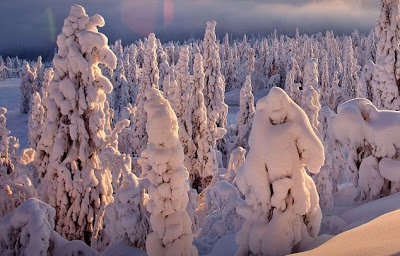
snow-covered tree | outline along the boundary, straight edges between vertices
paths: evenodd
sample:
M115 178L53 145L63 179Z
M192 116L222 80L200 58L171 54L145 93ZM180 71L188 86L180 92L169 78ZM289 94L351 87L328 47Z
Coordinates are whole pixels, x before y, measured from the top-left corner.
M192 165L191 160L193 156L193 151L192 132L193 134L192 124L191 120L193 111L193 106L186 105L191 97L192 77L189 72L189 46L183 46L180 50L179 58L176 66L175 67L175 73L176 85L174 89L171 105L175 112L178 120L179 126L179 136L184 150L185 158L185 166L191 174Z
M400 76L400 60L399 56L400 30L400 5L398 0L381 0L380 3L381 11L378 22L375 28L375 32L378 39L376 58L376 66L374 70L373 81L372 85L374 92L374 104L379 108L395 110L400 110L399 82Z
M140 248L145 248L145 242L150 230L149 215L143 202L148 199L146 194L144 192L143 182L140 181L135 174L131 173L131 157L114 152L108 153L106 150L102 155L108 159L106 160L115 163L114 170L119 169L121 173L121 185L116 189L114 201L108 205L106 209L104 222L105 224L105 230L110 240L110 246L121 241L126 241L132 246ZM110 151L116 149L107 149Z
M239 248L236 255L282 255L292 253L295 246L310 237L316 237L319 231L322 215L319 204L318 194L312 178L306 173L305 166L310 173L317 173L324 162L324 152L322 144L316 135L304 111L292 101L282 89L273 87L266 97L258 101L252 129L250 136L250 151L244 164L239 170L236 179L238 187L245 197L245 203L237 206L237 212L245 218L245 222L235 238Z
M204 86L204 77L203 60L202 55L198 53L195 55L193 68L194 72L193 77L192 96L189 100L189 105L193 110L191 117L192 129L193 127L192 137L195 151L192 160L192 171L190 174L190 178L193 188L197 189L203 185L203 186L210 182L217 169L217 162L214 150L213 143L215 144L214 138L212 132L213 127L208 126L207 109L205 105L203 92Z
M6 216L0 219L0 251L0 255L36 255L40 256L53 255L79 255L94 256L98 254L95 250L87 246L81 241L68 241L62 238L53 230L55 225L54 218L56 214L54 208L36 199L32 198L27 200L15 210Z
M9 138L10 131L6 128L6 119L5 115L8 109L4 108L0 108L0 181L8 179L9 175L10 174L14 172L14 166L10 158L9 151L9 147L10 143Z
M240 109L237 115L236 124L237 122L237 135L234 142L233 148L240 146L247 150L249 149L248 142L249 135L251 130L251 126L253 121L253 117L255 112L254 97L252 93L251 76L247 75L245 83L240 91Z
M141 157L138 161L142 168L144 177L147 177L151 184L149 188L149 200L147 204L147 208L150 213L150 221L153 232L150 233L146 241L146 248L148 255L197 255L197 249L192 245L193 237L191 228L192 224L186 209L189 200L188 196L189 184L187 180L188 173L183 163L184 158L183 149L179 139L178 130L178 121L168 101L162 96L160 91L151 87L146 90L145 110L148 116L146 127L148 138L147 149L143 151Z
M35 86L35 91L41 93L44 79L44 66L42 62L42 58L43 57L39 56L35 65L36 74L35 75L35 82L34 80Z
M44 179L41 185L41 198L47 202L56 209L56 231L68 239L81 239L90 245L92 237L96 237L97 233L101 227L105 207L112 201L111 175L109 170L102 168L100 154L107 144L105 133L106 118L104 108L107 95L112 92L112 85L108 79L101 74L98 63L102 63L113 69L116 67L116 58L108 45L108 40L106 36L98 32L98 27L102 27L105 23L103 17L96 15L89 17L82 6L73 5L69 15L64 21L62 32L57 38L58 51L53 60L53 64L55 68L54 77L50 85L46 124L47 132L40 137L50 153Z
M354 99L341 104L338 108L338 114L331 118L329 126L330 131L334 138L340 142L347 151L347 163L349 180L351 180L359 192L358 199L373 199L389 195L400 191L400 178L398 170L399 164L397 157L400 151L400 142L396 134L399 127L400 116L398 112L386 110L378 110L368 99Z
M154 34L150 34L147 40L144 55L144 61L142 69L141 77L138 90L137 98L135 104L136 110L136 114L134 117L134 122L132 130L132 135L134 138L134 146L133 156L139 156L144 149L146 145L147 141L147 135L145 127L147 120L147 115L144 109L144 103L146 99L145 93L146 89L151 88L158 88L159 76L159 71L157 62L156 43L156 38Z
M42 128L44 120L44 109L42 105L42 101L39 92L34 92L32 98L32 103L30 115L28 121L28 127L29 143L31 148L36 148L41 136L42 132Z
M343 74L341 84L341 86L348 98L349 99L355 98L357 93L357 88L358 78L357 74L359 67L358 65L357 67L357 61L354 57L354 53L353 49L352 38L350 37L346 37L344 41L343 52Z
M129 67L127 71L127 75L128 74L126 78L128 82L129 89L130 101L133 104L135 104L137 93L140 75L140 70L137 64L136 57L137 59L137 47L133 44L132 47L130 54L129 61Z
M113 80L113 86L114 86L112 94L113 94L113 108L115 112L114 113L115 118L119 119L120 115L120 113L124 107L125 107L130 103L130 99L128 83L126 78L124 74L125 74L124 67L123 63L121 59L118 59L117 66L116 70L114 71Z
M21 92L21 100L20 111L25 114L29 113L31 104L32 96L33 92L36 91L34 87L34 83L35 77L34 73L31 70L28 62L24 61L21 72L21 84L20 88Z
M375 66L375 64L370 60L368 61L367 61L363 68L362 67L360 78L358 81L357 88L357 98L366 98L370 100L371 102L373 99L373 91L372 84Z
M227 157L227 144L224 138L227 129L225 129L227 121L228 106L224 103L225 93L225 86L223 77L221 73L221 68L219 52L219 46L216 37L215 30L216 24L215 21L208 22L203 43L203 54L205 78L204 98L207 109L208 125L209 125L215 141L211 144L214 149L218 140L220 140L218 147L222 154Z
M306 113L315 132L320 136L320 124L318 118L319 112L321 108L321 104L319 102L319 94L316 90L318 87L318 63L317 59L309 59L306 63L304 73L304 77L302 89L300 102L299 104Z

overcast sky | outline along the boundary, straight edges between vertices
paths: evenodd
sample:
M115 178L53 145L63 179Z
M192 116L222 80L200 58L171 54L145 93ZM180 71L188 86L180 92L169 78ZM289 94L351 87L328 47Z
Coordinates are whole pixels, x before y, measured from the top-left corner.
M205 29L205 22L212 19L217 21L217 33L221 36L229 32L236 37L245 34L263 35L271 33L275 28L280 33L293 35L297 26L301 33L314 33L332 30L339 34L349 34L356 28L366 33L375 25L379 12L378 0L83 0L79 1L65 0L0 0L0 55L14 54L31 55L53 51L55 44L55 37L60 32L63 20L69 13L70 5L76 3L83 5L89 15L100 14L106 19L106 26L100 30L106 34L111 42L121 38L124 44L128 44L153 32L164 42L171 40L183 40L193 37L201 38Z

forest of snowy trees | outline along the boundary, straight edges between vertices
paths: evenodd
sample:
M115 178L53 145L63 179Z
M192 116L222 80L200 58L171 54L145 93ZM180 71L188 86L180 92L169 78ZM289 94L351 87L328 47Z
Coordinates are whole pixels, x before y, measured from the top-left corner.
M357 195L347 198L348 204L366 202L400 192L400 140L397 135L400 124L400 45L400 0L381 0L381 14L375 28L366 36L356 30L350 35L336 35L331 31L314 35L302 35L298 29L294 37L274 33L266 37L216 38L216 21L206 22L204 40L195 39L162 44L155 34L131 44L123 45L121 39L110 45L107 37L98 30L106 24L103 17L97 14L90 17L82 6L73 5L57 39L57 51L51 63L43 63L41 57L34 61L0 57L0 80L20 78L20 113L28 115L28 148L21 148L18 138L11 136L6 122L7 108L0 108L0 255L99 255L123 244L151 255L208 255L223 237L233 236L237 246L236 255L283 255L299 252L320 235L324 224L323 219L335 206L335 194L344 186L353 188ZM233 96L238 100L238 111L233 121L227 117Z

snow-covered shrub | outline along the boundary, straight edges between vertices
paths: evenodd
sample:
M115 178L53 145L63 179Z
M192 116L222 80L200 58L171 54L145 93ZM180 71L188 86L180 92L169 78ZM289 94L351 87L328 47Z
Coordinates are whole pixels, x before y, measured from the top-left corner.
M53 60L53 64L55 68L54 77L48 89L49 99L47 107L46 132L41 138L49 155L48 160L40 190L41 199L48 203L56 209L56 231L68 239L80 239L89 244L101 227L105 207L112 199L111 173L101 165L100 153L107 145L105 134L106 116L104 112L106 97L112 90L112 85L108 79L101 74L98 63L102 63L114 69L116 65L116 58L108 46L108 40L106 36L98 32L97 27L102 27L105 23L103 17L96 15L89 17L82 6L73 5L69 15L64 21L62 32L57 38L58 51Z
M228 164L228 168L227 169L228 171L227 176L225 180L226 180L232 184L236 183L235 182L237 172L242 165L244 164L246 151L245 149L240 146L236 148L231 152Z
M26 201L18 208L7 215L0 219L0 255L37 255L44 256L48 255L51 234L54 227L54 222L55 210L50 206L36 199L30 199Z
M348 153L347 163L353 183L359 190L359 198L361 199L382 197L400 191L400 181L399 172L395 169L400 163L396 160L400 150L400 141L397 135L399 127L400 114L398 112L385 110L378 110L368 99L354 99L341 104L338 108L338 114L331 118L329 128L335 139L339 141L346 149Z
M25 201L30 198L37 198L37 193L30 179L26 175L22 175L13 180L8 180L0 182L0 218L6 215L12 211Z
M316 237L319 231L322 215L319 204L318 194L312 178L306 173L305 166L310 173L318 173L324 162L324 154L322 144L316 135L304 111L292 101L281 88L272 88L267 96L257 102L257 106L250 137L250 151L245 162L239 170L236 179L236 184L245 197L245 203L237 206L237 212L245 218L245 222L235 238L239 247L237 255L279 255L290 254L301 241L310 237Z
M81 241L68 241L62 238L59 234L54 231L54 218L56 214L55 209L37 199L31 198L26 201L13 211L7 215L0 219L0 255L36 255L40 256L55 255L63 255L67 256L78 255L93 256L98 255L96 251L86 245Z
M130 156L120 154L116 159L110 159L110 160L120 164L114 167L121 170L121 184L116 190L114 198L114 201L107 206L104 219L105 227L104 231L110 239L110 246L125 239L132 247L145 248L145 242L150 230L150 226L149 215L144 204L147 200L147 196L144 192L143 182L138 179L135 174L131 173L131 160ZM115 158L115 152L109 155Z
M187 181L188 173L183 164L184 158L183 149L179 139L178 130L178 121L169 103L161 94L159 90L152 88L147 88L146 93L145 110L148 116L146 127L148 138L147 149L143 151L141 157L138 162L141 166L143 172L143 176L149 180L151 184L148 190L149 194L149 200L147 203L147 208L150 213L150 221L153 232L150 233L146 241L146 248L148 255L197 255L197 250L192 244L193 239L192 230L192 224L189 216L186 210L189 200L188 196L189 184Z
M222 237L229 234L234 234L239 231L245 219L236 212L236 207L243 202L240 196L238 189L227 181L222 180L213 185L208 187L205 191L205 202L207 214L202 229L196 242L201 244L201 248L205 248L199 253L203 255L210 253L215 243Z
M31 147L35 149L40 139L42 132L42 128L44 120L44 107L43 109L41 98L39 93L35 92L32 96L32 103L30 115L28 121L28 130L30 148Z
M25 114L29 113L31 104L32 95L35 90L34 86L34 82L35 76L33 72L31 70L28 62L24 61L21 71L21 84L20 88L21 92L21 100L20 111Z

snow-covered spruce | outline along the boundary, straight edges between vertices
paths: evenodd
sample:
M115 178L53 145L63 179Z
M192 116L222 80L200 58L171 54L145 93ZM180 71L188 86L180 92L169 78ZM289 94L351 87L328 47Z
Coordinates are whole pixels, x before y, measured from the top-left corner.
M120 113L124 107L125 108L130 102L130 98L128 84L127 80L125 76L124 66L122 61L120 58L117 63L117 67L114 72L113 75L113 89L112 93L113 97L113 104L112 104L114 111L114 118L118 119L119 121Z
M218 166L214 149L215 143L212 131L216 126L208 126L207 109L205 105L203 92L204 86L204 80L203 59L201 53L195 55L193 67L194 72L193 76L192 97L190 98L189 105L192 109L193 113L191 116L191 121L193 130L192 135L195 151L192 160L192 171L190 174L190 178L193 188L197 189L211 180L213 176L217 171Z
M247 75L245 83L240 91L240 109L237 115L236 121L237 123L237 135L234 142L234 146L231 148L236 148L240 146L247 150L249 149L248 142L249 135L251 130L251 126L253 121L253 117L255 112L254 97L252 93L251 76Z
M41 187L41 198L56 209L56 231L68 239L80 239L89 244L102 225L102 220L105 207L112 199L111 173L102 167L99 154L106 145L105 129L106 119L104 108L107 95L112 92L112 85L108 79L101 74L98 63L102 63L114 69L116 65L116 58L108 46L108 40L106 36L98 32L97 27L102 27L105 23L103 17L96 15L89 17L82 6L72 5L70 14L64 21L62 32L57 38L58 51L53 60L53 64L55 68L54 77L48 89L49 97L47 109L46 134L42 134L41 140L50 153L49 161Z
M400 150L400 141L396 135L400 125L400 115L397 111L379 110L369 101L365 99L353 99L338 106L338 114L333 117L330 121L329 129L335 139L341 142L348 152L347 164L352 176L350 177L358 189L360 199L376 198L385 196L400 191L400 176L398 170L392 167L399 166L400 162L396 160Z
M36 148L37 145L40 139L42 132L42 128L44 120L44 107L43 109L41 98L39 93L35 92L32 97L32 101L31 112L28 121L29 144L31 148Z
M322 217L317 190L311 177L306 173L305 166L310 173L317 173L324 162L324 154L322 144L316 135L304 111L292 101L281 88L272 88L267 96L257 102L257 106L250 137L250 151L244 164L239 170L236 179L237 186L245 197L245 203L237 206L237 212L245 218L245 222L235 238L239 248L236 255L279 255L290 254L300 242L318 234Z
M318 136L320 137L320 129L321 131L320 124L318 118L319 112L321 108L321 105L319 101L319 94L316 90L318 87L318 63L317 59L309 59L306 63L304 74L303 86L302 87L300 103L299 104L305 112L309 118L311 124Z
M34 80L35 87L37 92L41 93L44 80L44 66L42 62L42 58L43 57L39 56L35 65L35 73L36 71L35 78L35 82Z
M176 116L167 100L162 96L160 91L154 88L147 88L146 93L145 110L148 116L146 127L148 138L147 149L143 151L141 157L137 162L141 165L144 177L148 178L151 184L149 188L149 200L147 204L147 208L150 213L150 221L153 232L150 233L146 241L146 248L148 255L197 255L197 249L192 245L193 237L191 228L192 224L186 209L189 200L188 196L189 184L187 180L189 174L183 164L184 158L183 149L179 139L178 130L178 122Z
M365 98L371 101L373 100L373 91L372 84L375 65L372 61L368 60L365 64L361 71L361 73L357 86L357 97L360 98Z
M143 62L141 77L138 90L137 98L135 104L136 110L136 114L134 117L134 122L132 130L132 135L134 138L133 150L132 155L139 156L144 149L146 145L147 141L147 135L145 126L147 121L147 115L144 109L144 103L146 99L145 92L148 88L158 88L159 75L159 71L157 61L157 55L156 50L157 48L155 35L153 33L149 35L146 41L146 45L144 55L144 64Z
M185 157L184 164L187 169L189 173L192 173L192 159L195 155L194 150L195 152L192 135L193 131L192 124L192 115L194 111L193 106L188 106L187 104L192 96L191 94L192 84L193 77L189 74L189 48L190 47L186 46L181 47L178 61L175 67L175 74L176 84L173 95L171 105L177 117L179 125L179 135L184 151Z
M21 100L20 111L25 114L29 113L31 104L32 96L33 92L35 91L34 84L35 80L35 76L33 72L31 70L28 62L24 61L21 72L21 88L20 86L21 94Z
M395 110L400 110L400 99L398 85L398 81L400 78L400 61L399 54L400 32L400 4L398 0L381 0L380 3L381 11L378 22L375 28L375 32L378 39L376 58L376 65L374 72L372 86L374 92L373 103L379 108Z
M353 46L351 37L347 37L344 39L343 54L343 73L342 77L341 86L348 100L356 97L358 89L357 90L358 80L357 72L361 68L357 65L357 61L354 57Z
M9 138L10 131L6 128L6 119L5 115L8 109L0 107L0 112L0 181L7 180L10 174L14 173L14 166L10 158L9 151L9 147L10 143Z
M214 137L212 145L213 149L217 144L217 140L219 140L218 145L218 150L220 150L224 157L227 158L228 151L226 142L223 136L226 134L226 130L228 107L224 102L225 94L225 86L223 77L221 73L221 67L219 51L219 46L217 41L215 32L216 22L211 20L207 25L203 43L203 55L205 78L204 98L207 109L208 124ZM203 186L208 185L206 181Z

